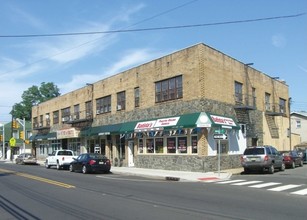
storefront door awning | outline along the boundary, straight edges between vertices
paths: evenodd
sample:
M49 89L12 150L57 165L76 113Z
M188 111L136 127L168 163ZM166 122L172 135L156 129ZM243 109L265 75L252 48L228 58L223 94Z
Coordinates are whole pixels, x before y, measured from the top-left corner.
M107 125L106 125L94 127L91 129L90 134L94 136L97 135L95 136L100 135L98 136L102 135L119 134L120 132L121 126L122 128L122 123L117 124Z

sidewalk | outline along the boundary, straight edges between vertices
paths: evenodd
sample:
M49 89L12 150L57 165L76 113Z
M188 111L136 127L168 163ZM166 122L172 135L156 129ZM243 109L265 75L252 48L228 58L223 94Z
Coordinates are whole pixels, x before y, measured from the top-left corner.
M110 171L114 174L118 174L131 175L147 177L158 179L173 181L178 181L201 182L214 182L219 181L226 180L230 179L233 174L238 174L243 172L243 168L239 168L226 170L223 170L219 172L197 172L177 171L169 170L151 169L131 167L118 167L112 166ZM44 166L44 161L38 161L38 165ZM13 163L9 160L3 161L7 163Z

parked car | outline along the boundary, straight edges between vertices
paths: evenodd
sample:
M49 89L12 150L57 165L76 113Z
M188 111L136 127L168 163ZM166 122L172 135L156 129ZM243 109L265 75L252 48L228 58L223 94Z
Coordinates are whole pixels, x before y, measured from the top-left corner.
M290 150L292 151L283 151L282 154L283 152L284 161L286 168L290 168L294 169L297 166L303 166L303 160L302 155L300 155L298 151L294 150Z
M285 164L283 160L283 156L275 147L271 146L253 146L255 147L250 147L246 148L242 156L241 157L241 165L243 166L244 170L245 173L249 173L251 171L268 171L268 173L273 174L275 170L275 169L279 169L280 171L284 171L285 169Z
M15 160L15 163L18 164L37 164L37 160L34 155L33 155L29 153L23 153L19 155L18 155Z
M111 168L111 163L109 159L105 156L97 153L83 153L85 154L80 154L76 159L75 157L71 163L70 162L69 170L72 172L76 171L80 171L85 174L87 173L94 172L100 172L109 173Z

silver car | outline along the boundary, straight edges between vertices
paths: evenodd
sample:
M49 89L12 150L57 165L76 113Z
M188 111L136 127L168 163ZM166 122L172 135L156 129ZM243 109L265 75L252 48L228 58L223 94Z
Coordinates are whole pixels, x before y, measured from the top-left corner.
M18 155L16 159L15 158L15 163L18 164L37 164L37 160L34 155L33 155L29 153L23 153L19 155Z
M285 164L283 160L283 156L277 149L272 146L256 146L254 147L249 147L245 149L244 153L241 157L241 165L243 166L244 170L245 173L249 173L251 171L268 171L268 173L273 174L275 170L275 169L279 169L280 171L284 171L285 169Z

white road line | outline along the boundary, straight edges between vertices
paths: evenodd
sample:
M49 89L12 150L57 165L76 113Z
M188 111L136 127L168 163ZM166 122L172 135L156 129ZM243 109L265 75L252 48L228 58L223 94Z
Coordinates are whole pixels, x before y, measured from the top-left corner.
M268 183L259 184L250 186L247 187L259 188L262 188L275 185L281 184L282 183L270 182Z
M303 185L299 185L289 184L290 185L286 185L273 188L267 190L274 191L282 191L286 190L291 189L302 186Z
M303 190L296 191L289 194L303 195L307 195L307 189L303 189Z
M233 183L247 181L245 180L229 180L230 181L215 182L218 184L224 184Z
M247 182L243 182L231 184L232 185L242 186L243 185L249 185L257 183L260 183L264 181L245 181Z

